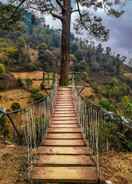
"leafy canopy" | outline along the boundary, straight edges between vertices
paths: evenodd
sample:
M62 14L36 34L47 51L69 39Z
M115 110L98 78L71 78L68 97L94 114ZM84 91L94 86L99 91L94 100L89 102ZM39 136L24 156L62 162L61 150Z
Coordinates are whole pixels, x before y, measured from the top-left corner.
M92 8L95 10L99 9L97 8L102 8L105 10L106 14L111 15L117 17L121 16L124 12L117 9L115 9L114 3L116 3L116 0L115 2L112 0L69 0L71 6L70 10L69 10L71 14L73 13L77 13L78 15L76 23L74 26L77 32L80 32L83 28L83 30L87 30L89 34L93 35L93 36L102 40L107 40L109 35L109 30L105 28L105 27L102 22L102 18L100 17L95 16L95 14L92 15L90 12L91 7ZM16 10L17 11L22 6L29 9L30 10L34 11L35 13L37 12L46 13L51 15L55 18L60 20L62 23L63 25L64 16L63 18L63 14L65 10L66 12L64 4L67 2L64 0L16 0L11 0L12 3L16 5L17 5Z

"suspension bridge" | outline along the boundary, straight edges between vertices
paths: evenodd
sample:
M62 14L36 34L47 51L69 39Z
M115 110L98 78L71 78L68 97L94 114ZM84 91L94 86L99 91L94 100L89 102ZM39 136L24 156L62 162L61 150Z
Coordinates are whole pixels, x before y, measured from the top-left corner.
M54 106L54 111L52 115L51 122L50 122L46 138L42 140L41 146L38 149L37 153L39 157L38 161L35 163L32 174L32 181L36 183L41 182L45 183L46 182L50 183L51 182L73 182L80 183L84 182L92 184L93 183L97 183L98 178L97 177L97 173L95 163L90 154L89 147L87 147L86 143L82 136L81 129L79 125L72 95L72 88L58 88Z
M88 101L87 102L82 98L78 92L78 87L74 76L73 75L70 87L59 87L57 78L53 83L53 87L49 95L35 103L32 104L25 109L18 110L13 112L7 112L0 110L0 118L5 118L9 125L11 126L13 134L9 139L16 143L27 147L28 175L27 174L28 179L32 184L49 183L83 183L96 184L102 183L104 180L102 173L101 160L102 153L107 153L113 149L113 136L123 141L123 144L127 145L127 140L131 134L132 128L132 122L111 112L108 112L96 105Z

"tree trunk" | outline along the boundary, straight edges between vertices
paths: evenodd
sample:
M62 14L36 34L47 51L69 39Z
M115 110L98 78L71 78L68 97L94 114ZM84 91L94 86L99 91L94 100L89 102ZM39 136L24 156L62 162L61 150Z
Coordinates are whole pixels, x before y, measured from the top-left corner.
M64 10L62 10L63 19L62 22L62 28L61 45L61 60L60 77L60 85L63 86L68 84L68 74L69 70L70 56L70 34L71 18L71 0L63 0L64 6Z

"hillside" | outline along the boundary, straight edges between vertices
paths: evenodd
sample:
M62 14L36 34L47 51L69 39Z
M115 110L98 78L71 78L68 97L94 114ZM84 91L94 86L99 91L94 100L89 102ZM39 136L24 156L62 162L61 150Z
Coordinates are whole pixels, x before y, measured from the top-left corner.
M34 11L25 7L27 1L15 1L16 4L4 4L0 2L0 184L19 184L40 183L40 179L49 183L62 183L63 179L67 183L84 183L85 180L97 184L101 179L101 184L132 184L132 95L132 68L124 63L129 59L117 52L103 43L109 38L109 29L103 25L103 18L96 16L99 7L101 11L103 7L100 1L74 1L70 6L70 1L52 1L30 1L28 5L33 5ZM57 29L48 25L50 19L46 22L47 15L42 16L48 9L48 14L55 15L62 21L62 29ZM108 9L107 16L114 16L118 19L125 13L113 9L113 2L118 6L120 1L112 1L112 3L105 4ZM71 25L70 20L71 13L78 13L84 13L81 19L76 21L77 25ZM70 25L76 29L73 35L70 31ZM88 35L85 35L82 27L88 28ZM96 12L92 16L89 12L90 7ZM87 13L82 11L84 6L88 10ZM97 39L95 42L91 40L91 36ZM16 8L17 2L21 4ZM65 10L64 5L68 6ZM77 6L73 7L75 2ZM36 173L35 177L32 176Z

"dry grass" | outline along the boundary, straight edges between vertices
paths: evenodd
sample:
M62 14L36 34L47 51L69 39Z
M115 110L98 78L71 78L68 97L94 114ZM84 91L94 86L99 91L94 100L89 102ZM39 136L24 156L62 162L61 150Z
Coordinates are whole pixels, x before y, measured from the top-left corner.
M112 181L112 184L132 184L132 153L123 153L111 152L107 154L102 155L101 163L103 167L102 171L103 177L105 180L109 180Z
M6 109L10 108L11 104L15 102L19 102L21 106L22 107L26 107L28 103L30 95L30 93L25 90L21 89L12 89L14 90L9 90L2 92L0 92L0 98L1 96L0 101L0 106L6 108Z
M23 148L18 146L12 145L6 145L0 144L1 151L0 152L0 184L27 184L27 175L26 162L27 164L26 157L26 150Z
M14 89L12 90L0 91L0 107L2 107L6 109L9 109L10 108L12 103L17 102L19 102L22 108L25 108L28 104L29 102L30 104L30 94L31 96L30 92L27 91L23 89ZM40 85L42 81L43 76L43 72L41 71L35 71L33 72L16 72L12 73L15 77L16 78L25 79L29 78L27 79L32 79L32 87L34 88L38 88L36 89L40 88ZM44 95L47 94L45 91L42 91L42 92ZM47 75L46 72L45 75ZM52 82L51 80L50 83Z
M15 76L15 78L27 79L26 78L38 80L38 79L42 79L43 77L43 72L41 71L34 71L32 72L15 72L11 73Z

